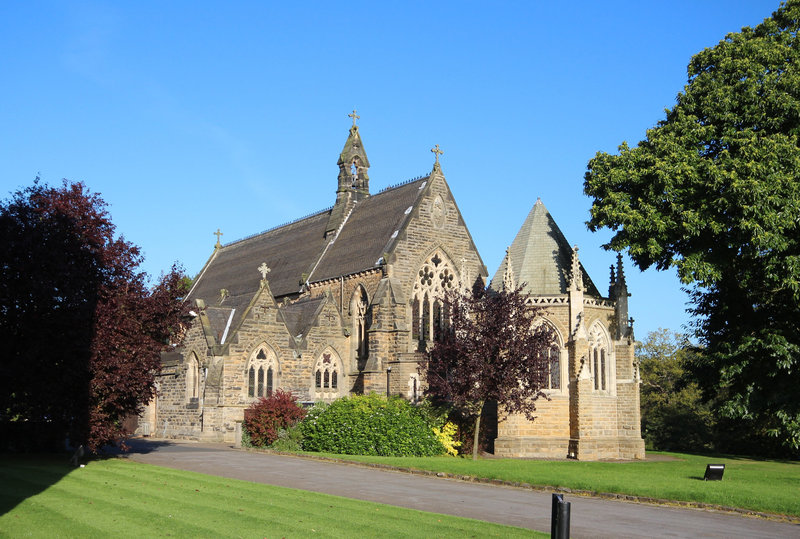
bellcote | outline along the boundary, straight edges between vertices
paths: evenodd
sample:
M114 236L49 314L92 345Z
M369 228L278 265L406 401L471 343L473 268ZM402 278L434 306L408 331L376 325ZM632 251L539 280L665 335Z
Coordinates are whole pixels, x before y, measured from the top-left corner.
M343 223L356 203L369 197L369 179L367 171L370 165L361 139L356 121L359 117L354 110L349 116L353 119L353 124L350 128L348 137L337 162L339 167L338 184L336 195L336 201L331 213L326 229L325 236L327 238L334 234Z
M356 121L359 117L355 110L349 115L354 121L349 131L349 135L337 163L339 170L337 194L337 204L343 193L350 193L352 199L357 202L369 196L369 177L367 171L370 165L361 139Z

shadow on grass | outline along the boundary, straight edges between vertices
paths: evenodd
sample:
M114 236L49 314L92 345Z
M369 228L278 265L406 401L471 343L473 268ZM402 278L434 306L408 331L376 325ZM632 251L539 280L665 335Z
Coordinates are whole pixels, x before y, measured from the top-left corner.
M680 452L668 450L649 450L649 452L664 454L671 454L676 453L681 456L689 456L707 459L724 459L734 461L770 462L774 463L796 465L800 465L800 459L780 458L742 455L714 452ZM672 457L678 460L686 460L679 457Z
M5 514L28 498L40 493L56 483L73 470L74 466L70 465L69 461L71 454L65 453L42 453L38 454L0 454L0 516Z
M4 515L29 498L46 490L74 470L75 466L70 462L73 452L54 452L50 453L0 453L0 516ZM168 441L136 438L127 441L128 451L123 451L119 446L106 446L101 453L93 456L87 455L80 459L81 464L93 459L117 458L126 454L146 454L174 444Z

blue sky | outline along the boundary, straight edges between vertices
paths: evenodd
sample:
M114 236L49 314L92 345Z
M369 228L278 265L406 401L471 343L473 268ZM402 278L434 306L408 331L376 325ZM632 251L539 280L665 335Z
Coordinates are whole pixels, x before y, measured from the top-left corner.
M582 262L602 292L615 254L600 249L611 233L586 230L590 200L581 193L586 163L598 151L614 152L623 140L635 145L665 114L686 82L686 65L693 54L720 41L726 33L757 24L778 7L777 0L647 2L373 2L119 2L0 2L0 197L30 184L37 174L52 185L64 178L83 182L106 200L118 231L144 250L144 270L156 276L177 260L195 275L210 255L220 227L224 244L328 207L335 201L337 161L351 121L346 115L357 107L361 134L371 163L370 175L372 192L431 171L434 143L443 147L442 168L491 276L537 197L541 198L571 243L579 245ZM640 271L626 264L637 338L659 327L679 330L689 319L675 272Z

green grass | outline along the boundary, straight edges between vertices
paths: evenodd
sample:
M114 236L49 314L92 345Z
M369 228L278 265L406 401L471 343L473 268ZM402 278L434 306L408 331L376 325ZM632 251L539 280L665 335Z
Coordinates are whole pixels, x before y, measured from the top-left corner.
M800 517L800 462L728 457L714 457L674 453L649 452L650 457L659 455L675 458L668 461L614 462L554 461L506 459L483 459L476 461L466 458L440 457L386 457L323 455L328 457L476 477L556 487L632 495L680 501L693 501ZM702 481L707 463L724 463L726 467L722 481Z
M531 537L530 530L303 491L168 469L120 459L92 461L85 468L73 469L50 457L5 457L0 457L0 537L141 537L162 536L185 537L351 537Z

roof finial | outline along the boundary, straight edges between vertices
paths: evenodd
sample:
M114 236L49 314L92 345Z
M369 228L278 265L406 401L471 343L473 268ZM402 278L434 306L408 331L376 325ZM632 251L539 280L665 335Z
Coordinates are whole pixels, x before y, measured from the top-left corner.
M361 116L357 115L356 109L354 108L351 114L348 114L348 117L352 118L353 122L353 127L357 127L356 122L356 120L360 119L360 117Z
M508 292L512 291L516 289L516 283L512 265L510 247L507 247L505 261L506 265L503 277L503 286L504 290Z
M609 293L609 297L613 296L613 292L615 287L616 281L615 271L615 267L612 263L612 265L610 265L610 274Z
M444 153L440 148L438 144L436 144L434 148L431 149L431 152L435 154L435 165L439 165L439 156L443 154Z
M620 284L620 286L626 287L626 281L623 268L623 257L621 253L617 253L617 280Z
M215 245L215 249L221 248L222 246L220 242L220 236L224 235L223 234L220 230L219 227L216 232L213 234L217 236L217 240Z
M262 264L258 267L258 271L261 273L262 277L262 281L266 281L266 277L268 273L270 273L271 270L264 261Z
M572 258L570 282L570 289L577 291L583 290L583 277L578 256L578 246L574 245L572 252Z

